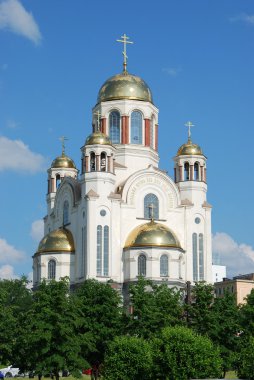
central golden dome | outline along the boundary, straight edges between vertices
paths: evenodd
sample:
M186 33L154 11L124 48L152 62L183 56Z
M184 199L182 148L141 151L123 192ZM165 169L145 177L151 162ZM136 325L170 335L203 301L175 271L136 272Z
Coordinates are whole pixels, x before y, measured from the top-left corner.
M149 87L144 80L137 76L132 75L125 71L120 74L118 74L108 79L102 86L99 91L97 102L121 99L128 99L145 101L153 103L152 95L151 91Z
M180 244L177 238L171 230L164 225L151 221L151 222L141 225L135 228L130 234L127 239L125 244L125 248L136 247L152 247L181 248Z
M112 144L108 136L99 131L95 131L97 132L94 132L90 135L88 136L86 140L85 145L112 145Z
M72 234L69 230L62 228L58 229L50 232L45 236L44 237L39 244L38 249L36 253L57 252L73 252L75 251L75 247L73 238Z

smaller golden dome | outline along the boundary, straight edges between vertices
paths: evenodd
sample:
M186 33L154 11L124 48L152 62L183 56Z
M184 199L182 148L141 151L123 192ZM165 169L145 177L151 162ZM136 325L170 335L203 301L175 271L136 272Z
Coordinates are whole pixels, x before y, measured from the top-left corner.
M180 244L177 238L171 230L164 225L151 221L151 222L141 225L135 228L130 234L127 239L125 244L125 248L136 247L154 247L177 248L181 248Z
M95 131L97 132L94 132L90 135L88 136L86 140L85 145L112 145L112 144L108 136L103 133L99 131Z
M57 252L73 252L75 251L75 247L73 238L72 234L69 230L62 228L58 229L50 232L45 236L43 238L40 242L36 253Z
M187 142L187 143L184 144L178 149L177 156L184 155L203 155L203 153L201 148L199 145L192 143L191 139L189 138Z
M51 168L72 168L76 169L76 167L74 161L70 158L64 154L60 155L62 156L59 156L53 160L52 165L51 163Z

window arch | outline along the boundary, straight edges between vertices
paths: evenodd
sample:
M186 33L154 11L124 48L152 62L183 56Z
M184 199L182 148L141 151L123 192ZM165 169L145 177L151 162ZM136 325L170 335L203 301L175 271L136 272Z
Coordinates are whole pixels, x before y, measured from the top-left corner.
M142 144L142 116L141 112L137 111L133 111L131 115L131 144Z
M165 254L163 254L160 258L160 277L168 277L168 256Z
M144 218L147 219L151 219L151 218L155 219L159 219L159 202L158 198L155 194L151 193L150 193L146 195L144 199Z
M63 225L65 225L69 223L69 204L67 200L64 201L63 210Z
M100 162L100 166L101 166L100 170L102 171L106 171L106 153L104 152L101 153Z
M118 111L114 111L110 113L109 120L109 133L111 141L113 144L117 144L120 143L120 114Z
M190 166L188 162L185 162L184 167L184 180L186 181L190 180Z
M51 280L56 278L56 261L52 259L50 261L49 259L48 266L48 279Z
M140 254L142 255L139 255L138 260L138 276L144 276L145 278L146 274L146 256L144 254Z
M95 154L96 153L92 152L90 154L90 170L91 172L96 170L96 161Z
M194 167L194 180L198 181L199 179L199 163L197 162L195 162Z

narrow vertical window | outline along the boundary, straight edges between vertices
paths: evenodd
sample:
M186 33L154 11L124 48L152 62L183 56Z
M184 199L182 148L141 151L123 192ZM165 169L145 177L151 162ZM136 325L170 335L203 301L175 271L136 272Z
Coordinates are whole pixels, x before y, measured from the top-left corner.
M198 281L198 262L197 241L197 234L195 233L194 232L192 236L193 252L193 279L194 281Z
M41 277L41 273L40 269L41 269L40 265L40 261L38 258L36 261L36 281L37 283L40 282Z
M56 177L56 189L60 186L61 182L61 179L59 174L57 174Z
M146 274L146 256L142 254L138 257L138 276L144 276L145 278Z
M69 204L67 200L64 201L63 210L63 224L64 226L68 224L69 222Z
M94 152L91 152L90 157L90 170L91 172L96 170L95 154Z
M196 162L194 165L194 180L198 181L199 179L199 164Z
M120 142L120 114L118 111L114 111L110 113L109 120L109 131L111 142L114 144L119 144Z
M56 275L56 264L55 260L50 260L48 263L48 279L50 280L55 279Z
M203 240L203 235L201 232L199 235L199 280L202 281L204 280L204 257Z
M137 111L133 111L131 115L131 144L142 144L142 116L141 112Z
M104 276L108 276L109 268L109 228L110 227L106 226L104 228L104 262Z
M190 167L189 163L186 162L184 165L184 180L186 181L190 180Z
M158 220L159 218L159 202L158 198L155 194L149 193L151 194L147 194L144 199L144 218L146 219L150 219L152 218Z
M166 255L162 255L160 258L160 276L163 277L168 277L168 256Z
M97 226L97 274L99 277L102 273L102 226L98 225L100 226Z
M101 154L100 166L101 164L101 171L106 171L106 154L107 153L103 152Z

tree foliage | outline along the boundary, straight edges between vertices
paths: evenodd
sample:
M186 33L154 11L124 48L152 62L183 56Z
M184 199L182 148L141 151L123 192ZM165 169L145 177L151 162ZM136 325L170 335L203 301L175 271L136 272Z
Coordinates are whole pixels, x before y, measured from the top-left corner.
M105 356L104 369L104 376L105 380L148 380L154 378L153 369L153 361L151 347L149 343L141 338L126 336L122 336L120 337L116 337L110 344Z
M154 351L157 375L159 379L176 380L186 380L192 378L201 378L216 377L221 375L221 360L218 348L215 347L209 338L201 336L195 333L191 329L181 326L177 326L175 327L168 327L162 330L160 338L155 340L154 345Z
M237 360L237 374L239 378L249 379L250 380L254 380L254 370L253 372L254 364L254 337L251 336L247 339L245 339L239 352Z

